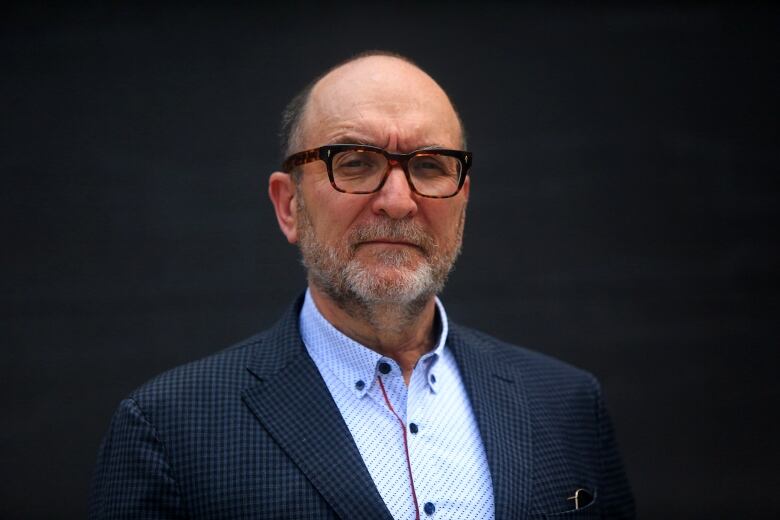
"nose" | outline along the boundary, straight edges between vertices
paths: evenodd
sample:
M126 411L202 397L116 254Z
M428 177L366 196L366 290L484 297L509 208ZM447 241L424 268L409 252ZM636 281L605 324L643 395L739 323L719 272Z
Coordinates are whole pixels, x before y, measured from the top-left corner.
M401 219L413 216L417 213L417 202L401 166L397 164L393 165L383 186L377 193L372 203L373 211L378 214L382 214L394 219Z

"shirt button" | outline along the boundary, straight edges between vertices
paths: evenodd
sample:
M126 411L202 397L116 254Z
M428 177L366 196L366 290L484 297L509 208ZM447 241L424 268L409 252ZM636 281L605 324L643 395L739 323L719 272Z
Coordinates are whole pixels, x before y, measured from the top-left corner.
M436 379L435 375L431 374L430 377L431 384L432 383L436 383Z
M410 423L409 428L409 429L412 434L416 434L418 431L419 430L417 425L414 423Z
M383 362L379 364L379 371L383 374L387 374L391 371L391 367L388 363L384 362Z
M362 390L365 386L365 385L364 381L360 380L358 380L355 384L356 389L358 390Z
M424 506L424 512L428 515L432 515L435 511L435 505L431 502L426 502Z

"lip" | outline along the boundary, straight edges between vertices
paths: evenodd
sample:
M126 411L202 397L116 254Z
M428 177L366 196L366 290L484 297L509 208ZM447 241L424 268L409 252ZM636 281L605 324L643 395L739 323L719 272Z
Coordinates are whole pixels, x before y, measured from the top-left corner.
M400 240L384 239L375 239L373 240L366 241L358 243L358 246L370 245L391 246L402 246L415 248L419 249L421 248L417 244Z
M400 245L404 245L408 246L417 247L417 245L413 243L405 241L400 240L384 239L376 239L372 240L361 242L361 244L381 244Z

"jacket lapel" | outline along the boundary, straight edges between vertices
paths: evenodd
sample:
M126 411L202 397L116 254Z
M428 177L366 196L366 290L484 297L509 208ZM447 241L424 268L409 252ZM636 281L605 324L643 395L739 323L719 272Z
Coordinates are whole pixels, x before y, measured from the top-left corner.
M347 427L320 374L301 341L298 325L299 300L268 334L264 342L257 346L257 352L247 368L260 380L243 391L243 400L267 431L322 495L340 518L392 518L376 488Z
M494 494L496 518L525 518L529 513L532 471L532 445L530 421L523 384L519 375L508 362L504 362L494 343L487 341L484 336L474 334L451 324L447 343L454 353L476 417L491 473Z

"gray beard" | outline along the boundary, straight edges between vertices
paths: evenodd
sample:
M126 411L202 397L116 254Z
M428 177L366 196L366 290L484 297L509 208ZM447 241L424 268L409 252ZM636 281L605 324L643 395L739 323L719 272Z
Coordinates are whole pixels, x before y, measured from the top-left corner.
M302 194L298 192L297 214L299 241L303 264L307 270L309 281L345 311L375 324L379 324L379 313L392 309L396 315L396 325L401 327L417 318L431 298L442 290L460 252L465 211L461 216L455 244L446 251L415 222L409 219L397 220L386 218L374 224L358 226L350 232L345 243L340 247L328 246L318 241L311 218L304 204ZM403 249L376 252L374 258L380 269L369 268L355 256L358 243L377 238L381 238L406 241L418 245L420 252Z

